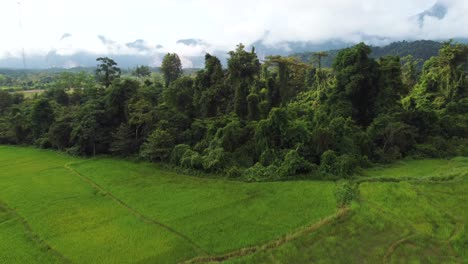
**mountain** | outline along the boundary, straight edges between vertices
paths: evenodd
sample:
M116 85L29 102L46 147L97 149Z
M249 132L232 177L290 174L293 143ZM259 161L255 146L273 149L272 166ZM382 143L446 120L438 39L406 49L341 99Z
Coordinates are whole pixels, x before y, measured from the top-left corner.
M0 59L0 68L38 69L59 68L93 67L97 65L96 58L107 56L115 60L122 69L133 68L139 65L147 65L151 67L159 66L166 52L174 52L173 50L169 50L158 44L152 44L142 39L138 39L132 42L124 43L119 43L102 35L97 36L91 40L99 48L100 52L92 52L74 48L75 36L66 32L60 39L59 43L46 54L28 55L24 58L16 56L6 56ZM275 42L269 41L269 32L267 31L261 38L247 46L247 49L255 48L258 57L262 60L271 55L294 56L306 62L310 59L312 52L328 50L330 56L323 58L322 64L326 67L331 65L333 60L339 50L357 44L356 42L348 42L337 39L320 42L302 41L285 41ZM368 44L374 44L372 56L376 58L387 55L397 55L402 57L411 54L416 58L426 60L437 53L441 45L439 41L422 40L418 41L402 41L383 46L374 43L391 43L390 39L363 34L358 34L360 40ZM189 38L176 41L176 48L184 52L179 53L184 68L200 68L204 66L204 54L209 53L218 57L225 66L228 58L228 50L233 50L214 46L201 39ZM454 41L468 43L468 38L459 38Z
M442 46L442 42L427 40L419 40L417 41L406 41L394 42L388 45L380 47L376 46L371 46L372 52L370 56L374 58L378 58L391 55L396 56L403 57L408 55L412 55L416 59L421 59L423 62L433 56L437 55L439 50ZM327 57L322 58L322 66L327 67L331 67L332 64L340 49L336 49L327 51L328 55ZM312 56L313 52L305 52L301 53L290 55L299 59L304 62L309 62Z

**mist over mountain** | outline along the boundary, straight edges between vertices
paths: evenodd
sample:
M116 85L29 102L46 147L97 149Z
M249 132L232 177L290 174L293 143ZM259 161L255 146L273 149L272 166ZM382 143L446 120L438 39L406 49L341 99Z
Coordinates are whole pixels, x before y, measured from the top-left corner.
M224 65L228 56L228 51L235 49L235 43L231 45L217 45L206 40L198 38L187 38L176 40L171 44L165 45L154 43L143 38L139 38L133 41L120 42L102 34L87 38L72 32L65 32L48 51L32 51L28 50L21 52L5 52L0 55L0 68L23 68L30 69L88 67L96 66L96 58L106 56L113 58L122 68L132 68L138 65L147 65L153 67L159 66L165 54L169 52L176 52L180 57L184 68L198 68L203 67L205 54L209 53L218 57ZM398 41L406 41L410 42L422 39L434 40L439 42L450 39L433 37L431 29L435 26L444 24L454 10L453 0L439 0L426 10L409 17L407 23L415 25L416 31L411 35L396 36L389 33L368 33L364 30L352 32L342 37L326 37L319 40L300 40L291 38L281 39L276 35L277 31L267 30L253 41L241 41L250 49L254 47L260 60L270 55L280 55L284 56L309 52L337 50L351 46L361 42L377 47L382 47ZM457 42L468 43L468 36L453 35ZM315 28L311 28L312 33Z

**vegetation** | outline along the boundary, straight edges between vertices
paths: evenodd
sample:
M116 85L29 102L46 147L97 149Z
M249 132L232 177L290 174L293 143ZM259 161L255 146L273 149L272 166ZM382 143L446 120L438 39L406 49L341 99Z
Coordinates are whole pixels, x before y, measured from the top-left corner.
M354 181L299 181L260 183L248 183L186 176L168 171L148 162L134 162L100 157L87 159L74 157L51 151L20 147L0 146L0 255L0 263L65 263L116 262L123 263L146 262L152 263L201 262L216 260L238 263L280 263L329 262L340 263L385 262L463 263L466 259L466 221L468 209L464 198L468 182L468 160L465 156L452 159L409 160L364 170L354 176Z
M370 263L464 263L468 260L466 220L468 209L466 202L466 190L468 186L468 159L464 157L451 160L409 160L390 166L363 171L358 198L353 200L350 205L351 211L347 216L308 234L269 250L264 250L238 258L229 259L228 263L360 263L364 261ZM394 183L390 180L401 180Z
M418 61L417 66L420 71L424 63L423 62L438 54L438 51L443 47L443 43L429 40L419 40L417 41L404 41L394 42L388 45L382 46L371 46L372 53L369 55L373 58L377 59L388 56L397 56L402 58L410 55ZM304 62L312 61L316 66L320 68L320 64L327 67L331 67L337 55L342 50L330 50L326 52L304 52L291 55ZM326 56L322 55L326 54Z
M389 56L375 60L370 56L372 49L363 43L340 51L337 55L331 69L321 69L320 62L328 54L315 53L319 68L292 58L277 56L267 57L262 65L253 49L247 52L242 44L229 53L226 70L215 56L207 54L205 68L190 76L183 76L180 59L176 54L167 54L162 63L163 82L148 75L148 68L140 67L130 76L122 76L115 62L109 58L100 58L95 81L79 74L77 83L69 90L71 83L57 82L54 88L29 100L4 92L0 92L0 144L26 144L62 150L74 154L85 155L110 154L123 157L136 156L147 160L168 163L191 172L195 171L217 175L225 173L242 180L251 181L264 181L311 178L316 179L348 178L360 167L366 167L373 163L388 163L408 156L427 157L449 157L457 155L468 155L468 84L467 69L468 45L447 42L441 48L438 55L427 60L420 75L416 72L414 59Z
M121 263L136 262L175 262L209 254L219 254L271 240L307 224L315 222L335 212L334 182L284 182L252 184L222 180L191 177L169 172L150 163L134 163L127 161L102 158L86 159L76 158L55 152L26 148L0 146L0 153L0 200L1 204L0 219L0 262L18 262L39 263L67 259L74 263L117 262ZM10 240L15 242L15 250L9 252Z

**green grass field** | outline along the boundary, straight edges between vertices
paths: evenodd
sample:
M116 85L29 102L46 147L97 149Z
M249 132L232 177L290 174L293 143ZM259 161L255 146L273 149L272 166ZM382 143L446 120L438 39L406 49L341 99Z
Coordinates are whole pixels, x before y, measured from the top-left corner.
M76 263L113 263L146 262L150 263L177 262L201 255L225 253L231 250L254 245L276 238L307 224L315 222L335 212L334 183L322 182L245 183L190 177L168 172L147 163L137 163L108 159L79 159L55 152L34 149L1 146L0 151L0 201L23 217L38 238L64 258ZM50 250L38 250L36 254L32 252L30 262L35 262L39 255L45 258L54 256ZM19 237L9 238L2 233L0 244L18 243ZM2 252L0 261L13 259L17 254L13 252ZM21 246L32 247L37 244L33 239L22 239ZM17 232L17 236L25 237L25 232ZM21 231L21 225L16 225L14 230ZM16 233L9 228L5 233Z
M18 147L0 146L0 263L174 263L212 256L230 256L223 260L236 263L311 263L374 263L379 262L462 263L467 261L467 235L465 228L468 208L465 194L467 187L468 159L403 161L392 166L365 170L358 177L363 181L360 185L360 198L351 204L351 209L338 218L329 218L338 212L334 195L335 183L310 181L259 183L245 183L186 176L167 171L153 164L103 158L87 159L72 157L58 152ZM365 180L391 177L430 178L426 181L372 182ZM244 248L255 248L251 252Z
M350 213L344 218L318 230L274 249L231 260L230 263L468 263L468 233L466 229L468 218L468 158L457 157L451 160L422 160L402 161L394 165L366 170L358 176L362 179L385 179L384 183L377 181L362 182L359 187L359 200L352 203ZM396 182L385 182L390 179L400 179L407 176L411 180Z

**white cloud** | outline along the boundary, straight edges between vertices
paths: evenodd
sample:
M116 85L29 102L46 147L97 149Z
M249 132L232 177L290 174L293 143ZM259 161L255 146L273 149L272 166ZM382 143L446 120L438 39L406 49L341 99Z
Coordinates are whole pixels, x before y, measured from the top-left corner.
M61 54L68 54L84 50L99 53L133 53L137 50L126 47L125 43L132 42L137 39L144 39L152 48L161 43L165 48L161 51L179 52L183 56L192 56L222 48L232 49L238 42L249 43L255 41L266 31L270 31L267 40L272 43L284 40L319 41L330 39L360 40L362 35L382 36L397 39L468 37L468 0L440 0L449 7L448 12L442 21L428 16L425 20L424 25L421 29L413 16L431 7L437 0L394 0L390 1L372 0L260 0L256 1L246 0L175 0L169 1L155 0L104 0L100 1L90 0L1 0L0 5L0 22L3 26L0 44L0 56L20 54L23 46L27 53L47 52L54 49ZM212 45L191 47L175 43L177 39L196 38L203 39ZM103 35L115 41L115 45L104 45L96 36ZM72 35L60 40L65 33Z

